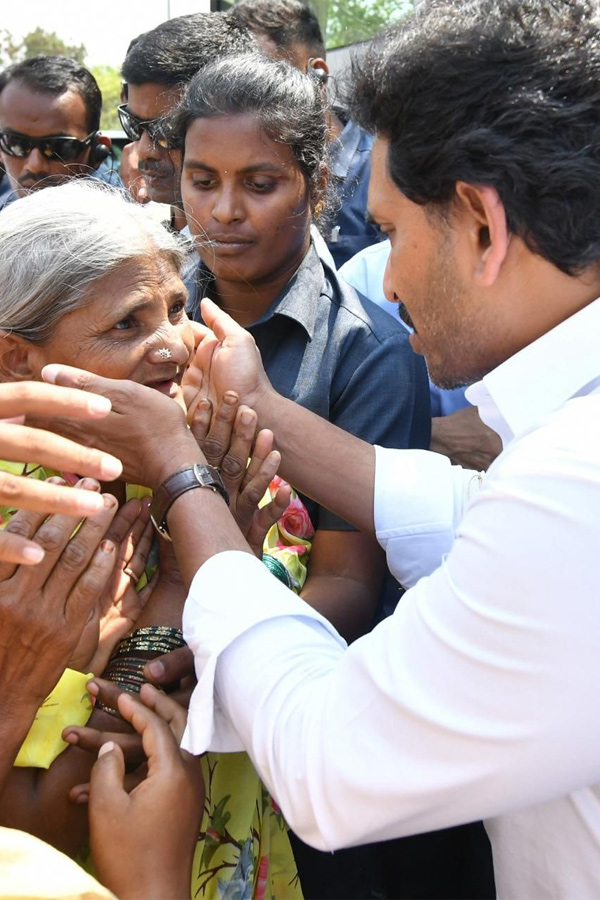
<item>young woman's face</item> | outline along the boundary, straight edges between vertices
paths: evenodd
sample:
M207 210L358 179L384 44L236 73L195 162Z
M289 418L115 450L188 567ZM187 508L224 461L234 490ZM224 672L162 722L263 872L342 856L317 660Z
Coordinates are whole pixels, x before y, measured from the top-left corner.
M253 115L235 115L226 117L194 120L186 134L181 191L186 214L200 256L219 281L261 284L291 276L304 257L309 246L310 208L306 180L289 146L270 140Z

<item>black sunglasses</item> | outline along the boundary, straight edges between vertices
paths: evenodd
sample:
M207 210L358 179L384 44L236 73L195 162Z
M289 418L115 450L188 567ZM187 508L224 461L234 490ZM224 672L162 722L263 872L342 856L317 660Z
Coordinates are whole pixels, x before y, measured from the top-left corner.
M117 110L122 127L125 133L129 139L135 142L141 139L143 132L146 132L152 143L164 149L170 149L172 145L167 136L165 130L165 124L164 119L158 118L147 120L143 120L136 116L128 109L127 105L120 105Z
M93 132L82 140L69 136L51 136L35 138L12 132L0 131L0 149L8 156L19 158L26 158L34 149L38 149L46 159L67 162L71 162L75 160L89 147L98 132Z

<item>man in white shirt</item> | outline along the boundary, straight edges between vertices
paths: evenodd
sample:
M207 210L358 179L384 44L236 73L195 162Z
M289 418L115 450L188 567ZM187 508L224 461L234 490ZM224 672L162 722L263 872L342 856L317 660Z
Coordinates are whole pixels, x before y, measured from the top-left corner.
M393 573L408 589L394 615L348 649L329 624L279 583L252 557L217 491L169 489L175 472L205 460L163 396L144 388L50 367L48 379L106 393L114 404L104 436L94 427L93 440L122 458L128 479L162 489L158 518L169 526L184 579L191 585L184 615L184 635L194 654L199 683L192 699L184 745L193 751L247 749L294 830L314 846L328 849L435 829L484 817L491 836L500 898L595 897L600 895L600 305L600 136L600 22L593 2L451 0L423 6L368 56L356 87L355 118L376 132L370 210L392 242L385 293L402 298L414 326L413 347L425 355L433 379L446 387L479 380L467 393L482 417L501 437L504 449L484 476L455 467L438 453L373 449L277 395L267 381L251 338L207 300L202 315L212 329L198 349L197 389L218 396L231 387L257 410L261 426L273 429L282 458L281 475L364 531L375 530Z

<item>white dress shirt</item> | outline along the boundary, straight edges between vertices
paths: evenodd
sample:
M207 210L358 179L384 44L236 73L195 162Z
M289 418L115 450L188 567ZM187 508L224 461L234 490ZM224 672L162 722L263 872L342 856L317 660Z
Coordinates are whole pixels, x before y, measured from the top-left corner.
M247 749L295 832L310 843L324 850L427 831L484 817L492 841L498 894L501 898L596 898L600 896L600 617L600 301L594 302L493 371L468 391L484 420L500 434L505 448L484 477L452 466L445 458L425 451L376 450L375 517L377 534L394 575L409 588L392 616L349 648L325 620L271 576L259 561L243 553L222 553L209 560L196 574L184 612L184 635L195 655L199 683L193 695L183 745L194 752Z

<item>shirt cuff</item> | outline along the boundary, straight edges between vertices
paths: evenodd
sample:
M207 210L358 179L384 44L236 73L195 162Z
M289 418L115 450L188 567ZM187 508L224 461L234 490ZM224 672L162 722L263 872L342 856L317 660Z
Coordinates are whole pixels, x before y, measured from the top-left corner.
M256 557L241 551L225 551L207 560L194 577L183 612L183 636L194 655L196 673L198 681L190 702L187 726L180 746L196 755L211 750L218 752L237 752L245 749L234 726L222 712L214 695L215 672L220 655L241 635L263 622L282 616L291 616L315 620L345 648L345 643L328 621L275 578Z
M422 577L434 571L451 548L473 481L478 482L478 473L455 466L444 455L424 450L394 450L376 446L375 453L374 521L377 539L385 551L390 570L399 582L407 589L414 586Z

